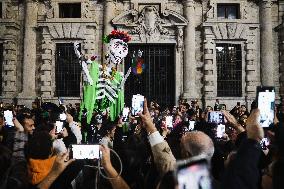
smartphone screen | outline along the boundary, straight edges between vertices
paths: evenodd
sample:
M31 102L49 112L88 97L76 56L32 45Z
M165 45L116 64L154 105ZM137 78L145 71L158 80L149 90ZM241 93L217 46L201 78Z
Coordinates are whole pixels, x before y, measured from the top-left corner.
M223 113L219 111L210 111L212 112L208 112L208 122L210 123L223 124L225 123L225 119Z
M263 150L266 150L269 145L270 145L270 141L269 138L263 138L260 143L261 146Z
M65 113L61 113L59 117L61 118L58 118L62 121L65 121L67 119L67 115Z
M98 159L100 158L100 154L99 145L72 145L71 148L71 158L76 159Z
M225 125L223 124L219 124L217 127L216 137L218 138L222 138L225 133Z
M56 123L56 133L60 133L63 129L63 122L61 121L56 121L55 125Z
M265 128L269 127L273 122L274 120L274 116L275 98L275 91L273 87L259 87L257 88L258 92L258 99L257 97L258 105L258 109L260 110L260 114L259 121L260 125Z
M132 116L138 116L139 111L140 112L143 112L144 100L144 96L137 94L139 95L133 95L132 100Z
M195 121L189 121L189 125L188 129L191 131L194 130L195 126Z
M129 121L128 117L129 119L129 115L130 109L128 107L124 107L126 108L123 108L122 117L122 121L124 122L128 122Z
M212 188L211 184L211 180L210 173L208 166L208 164L205 160L199 162L188 165L183 166L178 168L177 172L178 188L181 189L210 189Z
M4 113L5 125L9 126L10 127L14 126L13 119L13 112L8 110L4 111Z
M173 128L173 117L171 116L166 116L166 124L167 128Z

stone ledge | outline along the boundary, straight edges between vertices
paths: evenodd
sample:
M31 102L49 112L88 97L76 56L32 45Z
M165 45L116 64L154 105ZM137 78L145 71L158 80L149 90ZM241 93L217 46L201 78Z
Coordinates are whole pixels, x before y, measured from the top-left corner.
M45 75L41 75L40 80L44 82L51 82L52 80L50 73L49 75L47 74Z
M52 44L42 44L42 49L52 49Z
M214 54L204 54L204 58L205 60L209 60L212 59L213 61L214 57L215 59Z
M204 78L205 81L214 81L216 77L215 75L205 75Z
M3 65L3 70L6 71L15 71L16 69L16 65L12 65L14 64L10 65L9 64L7 65Z
M257 76L255 72L253 75L246 75L246 81L257 81Z
M207 92L214 92L215 88L215 86L204 86L204 91Z
M247 49L245 50L255 50L256 49L255 44L251 43L248 43L245 48Z
M256 86L246 86L245 88L247 92L255 92L256 90Z
M245 67L246 71L253 71L257 70L257 69L256 65L246 65L246 69Z
M3 86L3 92L15 92L16 90L16 89L15 85L9 85L7 86Z
M17 56L14 54L8 54L4 55L4 60L9 60L16 61L17 60Z
M42 54L42 60L51 60L52 59L52 55L50 54Z
M51 92L43 91L42 92L41 96L46 98L50 98L51 96Z
M16 48L17 48L15 43L9 42L8 43L3 45L6 50L16 50Z
M11 81L15 82L16 80L16 76L8 74L4 74L3 77L3 81Z
M51 92L52 91L52 87L50 86L41 86L40 88L42 92L47 92L45 91Z
M49 64L45 64L47 63L41 65L41 71L51 71L52 70L52 66Z
M215 66L212 64L205 64L204 66L204 70L214 70Z
M254 60L255 58L255 54L246 54L246 60Z

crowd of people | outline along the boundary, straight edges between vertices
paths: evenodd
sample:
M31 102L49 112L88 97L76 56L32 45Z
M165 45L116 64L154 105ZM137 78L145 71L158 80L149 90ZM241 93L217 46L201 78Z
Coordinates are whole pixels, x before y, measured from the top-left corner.
M41 104L34 102L31 109L10 104L1 105L0 124L0 189L27 189L31 188L45 189L49 188L64 189L72 188L81 189L95 188L132 189L159 189L191 188L187 186L179 186L179 180L177 175L178 163L184 160L201 157L208 162L210 173L210 184L197 186L201 189L278 189L283 188L284 168L284 132L283 123L284 107L280 104L275 110L274 124L265 130L258 124L259 111L253 103L250 113L246 106L239 103L231 110L226 110L226 105L222 104L217 99L214 107L208 106L202 110L197 101L188 102L180 99L178 106L161 108L156 102L148 102L145 98L143 111L136 116L131 116L131 109L127 115L122 115L112 122L109 118L108 112L91 112L94 116L89 124L86 120L86 114L91 113L84 111L80 112L80 108L71 104L58 106L48 102ZM100 159L72 159L70 147L75 144L100 144ZM221 123L213 122L208 120L208 114L216 111L223 116ZM8 120L7 111L13 111L12 124ZM224 132L219 133L219 124L224 125Z

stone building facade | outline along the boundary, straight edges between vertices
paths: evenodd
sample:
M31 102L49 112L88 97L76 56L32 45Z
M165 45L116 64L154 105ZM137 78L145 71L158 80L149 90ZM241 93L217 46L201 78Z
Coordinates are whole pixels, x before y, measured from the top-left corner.
M2 101L9 101L16 96L21 104L28 103L37 97L42 97L43 100L56 101L58 97L56 93L58 82L56 67L58 44L65 44L77 41L81 42L81 51L89 57L95 52L98 56L98 61L103 63L106 50L102 38L114 29L128 31L132 37L130 44L174 44L175 104L180 97L190 99L200 99L204 105L213 105L217 98L223 103L233 106L238 101L249 105L256 95L256 85L275 86L278 100L284 96L284 27L283 23L284 7L284 2L275 0L120 0L28 0L24 1L16 0L0 0L1 4L0 31L0 44L2 56L2 88L1 93ZM240 66L239 72L233 71L239 81L238 85L230 85L230 81L226 82L220 80L222 66L227 62L221 58L233 56ZM226 90L237 86L239 89L238 94L226 95ZM80 95L62 98L70 102L76 102L80 101ZM223 56L225 50L234 55ZM223 86L225 93L218 92L218 89Z

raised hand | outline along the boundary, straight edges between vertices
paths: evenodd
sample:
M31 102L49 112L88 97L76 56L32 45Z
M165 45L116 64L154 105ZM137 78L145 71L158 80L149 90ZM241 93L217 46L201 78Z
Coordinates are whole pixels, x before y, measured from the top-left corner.
M67 161L66 161L68 158L68 153L62 153L64 154L57 155L57 156L54 163L52 168L51 171L58 174L58 175L62 173L66 168L69 165L74 161L75 161L75 159L71 159Z
M101 163L104 168L104 169L108 169L112 164L111 165L110 154L110 149L107 147L103 145L101 145L100 148L100 150L102 153Z
M138 113L139 117L141 118L143 123L143 127L147 130L148 133L152 133L156 131L157 131L157 130L154 124L151 116L147 106L147 100L145 97L144 102L144 106L143 113Z
M247 128L246 126L247 132L247 136L250 140L251 139L255 140L259 142L263 139L264 135L264 133L263 129L260 125L258 120L259 120L260 113L259 109L254 109L251 113L247 120Z
M238 134L245 131L245 129L241 126L233 115L228 112L224 110L220 111L223 113L227 121L227 124L235 129L236 129L236 130Z

